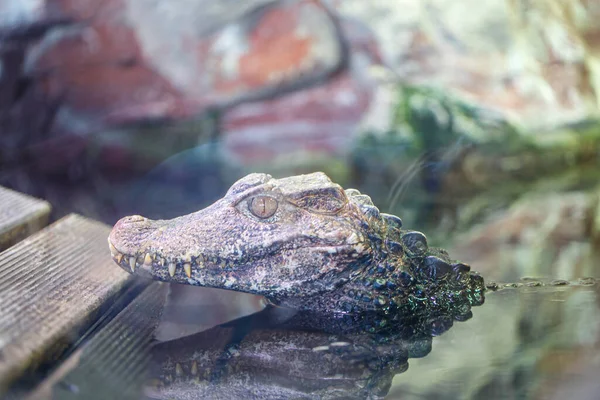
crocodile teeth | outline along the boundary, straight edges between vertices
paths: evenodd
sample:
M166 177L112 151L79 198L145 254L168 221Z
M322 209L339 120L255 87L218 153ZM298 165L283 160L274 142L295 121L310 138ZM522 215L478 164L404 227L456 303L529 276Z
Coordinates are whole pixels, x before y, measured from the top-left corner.
M183 371L182 366L178 363L176 363L175 370L176 377L177 376L181 376L183 375Z
M117 254L116 259L118 264L119 262L119 265L122 261L124 256L122 255L124 254Z
M132 256L130 256L129 261L129 265L133 273L134 271L135 273L136 263L136 257Z
M171 262L168 266L169 275L172 277L174 277L176 271L176 267L175 263Z
M191 367L190 371L192 375L197 375L198 373L198 366L196 361L194 360Z
M191 278L191 264L189 262L185 262L187 263L184 263L184 270L188 278Z
M144 264L147 265L151 265L152 263L152 258L150 254L148 253L146 253L144 260Z
M109 242L109 247L111 254L118 254L118 252L116 248L114 246L110 241L109 239L108 244Z
M339 341L337 342L333 342L328 346L335 347L340 347L349 346L350 344L349 342L345 342Z

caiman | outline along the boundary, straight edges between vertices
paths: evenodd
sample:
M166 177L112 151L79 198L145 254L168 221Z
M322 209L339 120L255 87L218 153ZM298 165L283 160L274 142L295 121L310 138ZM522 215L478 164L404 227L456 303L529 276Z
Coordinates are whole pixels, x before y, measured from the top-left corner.
M452 261L444 250L429 247L424 233L403 229L400 217L381 213L368 196L354 189L344 189L321 172L276 180L267 174L251 174L235 182L224 197L205 209L170 220L152 220L139 216L125 217L117 222L109 237L109 246L115 262L127 271L162 281L246 292L264 296L271 305L262 312L193 336L157 345L154 349L153 383L148 387L148 398L382 398L390 388L393 376L406 370L408 358L425 356L431 349L431 338L447 331L455 320L462 321L471 318L471 307L484 302L484 280L464 263Z
M321 172L276 179L267 174L253 173L234 183L224 197L205 209L169 220L153 220L140 216L128 216L118 221L109 236L109 245L114 261L125 270L161 281L246 292L264 296L271 304L297 310L326 315L373 313L388 316L422 314L449 314L458 320L470 318L470 306L483 304L485 287L483 278L464 263L452 261L445 250L428 247L426 236L421 232L404 229L400 217L380 212L368 196L355 189L344 189Z

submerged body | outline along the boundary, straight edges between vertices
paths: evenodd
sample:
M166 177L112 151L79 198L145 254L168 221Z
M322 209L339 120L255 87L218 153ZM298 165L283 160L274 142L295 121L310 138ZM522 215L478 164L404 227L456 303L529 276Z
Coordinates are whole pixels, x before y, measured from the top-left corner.
M233 290L263 295L273 304L319 313L358 314L368 312L391 314L451 313L458 319L469 318L471 305L483 304L484 281L465 264L451 261L445 250L429 248L426 237L420 232L403 229L401 218L379 212L369 197L353 189L344 190L322 173L315 173L275 180L268 174L250 174L234 184L223 198L203 210L170 220L152 220L139 216L126 217L117 222L108 238L111 252L116 263L127 271L143 274L162 281Z

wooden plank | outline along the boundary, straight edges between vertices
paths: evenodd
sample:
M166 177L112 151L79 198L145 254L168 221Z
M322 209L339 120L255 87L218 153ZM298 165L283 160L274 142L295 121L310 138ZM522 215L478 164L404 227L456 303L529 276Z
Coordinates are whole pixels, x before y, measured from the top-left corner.
M0 186L0 252L15 244L21 240L38 231L47 225L51 207L49 203Z
M124 290L130 275L113 264L107 244L107 238L110 230L109 226L75 215L70 215L17 244L0 254L0 395L15 383L47 366L64 354L94 322L96 318L111 301Z
M147 376L146 372L151 360L150 353L154 330L159 323L169 285L156 282L148 287L123 310L70 356L66 361L31 394L27 396L27 400L58 399L62 400L77 399L126 399L137 400L141 398Z

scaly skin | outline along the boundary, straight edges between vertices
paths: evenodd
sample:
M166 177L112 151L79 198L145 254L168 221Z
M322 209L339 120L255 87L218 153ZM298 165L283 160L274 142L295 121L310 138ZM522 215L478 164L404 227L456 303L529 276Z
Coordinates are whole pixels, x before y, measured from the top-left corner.
M170 220L152 220L139 216L126 217L117 222L108 239L114 261L127 271L149 276L162 281L227 289L263 295L273 304L320 313L360 314L367 312L398 315L429 313L450 313L457 319L469 318L471 305L483 304L484 281L465 264L452 262L444 250L428 248L426 237L422 233L403 229L400 218L379 212L368 197L353 189L344 190L321 172L275 180L267 174L250 174L234 184L223 198L203 210Z

